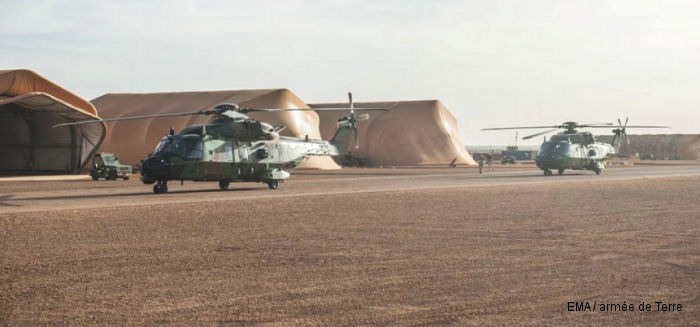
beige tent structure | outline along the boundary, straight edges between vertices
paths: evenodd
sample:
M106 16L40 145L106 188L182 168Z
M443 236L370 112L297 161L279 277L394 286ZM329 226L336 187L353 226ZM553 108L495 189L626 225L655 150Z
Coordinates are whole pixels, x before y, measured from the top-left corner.
M700 134L644 134L642 135L628 135L630 140L629 144L623 142L620 148L620 154L627 156L653 157L661 159L667 158L671 159L692 160L700 159ZM610 135L602 135L597 137L598 140L604 142L611 142L613 137Z
M29 173L34 172L77 173L97 149L105 134L105 125L100 123L66 127L50 128L55 124L97 119L97 112L92 104L36 73L29 70L0 70L0 154L0 171L6 173Z
M438 100L427 100L423 101L406 101L355 103L355 107L384 108L389 111L371 111L369 121L358 122L358 131L359 143L358 155L367 159L370 165L386 165L390 166L409 165L447 165L453 161L457 164L475 164L458 135L456 120L445 106ZM333 136L338 118L348 114L345 112L323 111L318 113L321 119L320 131L322 136L327 139ZM313 108L334 107L347 107L348 103L321 103L309 105Z
M152 93L118 93L106 94L92 100L103 118L114 118L165 113L189 112L212 108L220 103L234 103L247 108L277 108L281 109L300 108L309 108L306 104L288 89L261 89L259 90L245 90L190 92ZM163 136L167 135L171 125L177 131L188 125L206 123L213 117L200 115L175 117L153 118L138 120L117 121L109 123L107 135L99 151L116 153L122 163L136 165L151 152ZM289 111L285 112L265 113L258 112L248 115L276 126L283 125L288 128L281 134L285 135L315 139L321 138L318 128L319 118L314 111ZM318 169L339 169L338 165L330 157L311 157L297 168Z

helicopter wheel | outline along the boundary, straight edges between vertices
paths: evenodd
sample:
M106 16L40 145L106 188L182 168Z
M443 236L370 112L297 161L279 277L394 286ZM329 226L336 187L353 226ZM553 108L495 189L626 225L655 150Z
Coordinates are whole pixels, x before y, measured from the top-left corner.
M99 180L99 176L97 175L91 175L91 177L93 181L97 181Z
M279 182L278 180L271 180L267 182L269 189L270 189L274 190L278 188Z
M221 190L227 190L229 187L230 182L229 181L221 180L219 182L219 186Z
M544 176L550 176L552 175L552 171L550 169L546 169L545 171L544 169Z
M596 168L595 170L594 168L594 172L597 174L595 175L600 175L602 173L602 169Z
M558 169L558 175L563 175L563 174L565 170L563 169Z
M157 194L162 193L167 193L168 189L167 185L167 181L160 180L159 179L153 187L153 192Z

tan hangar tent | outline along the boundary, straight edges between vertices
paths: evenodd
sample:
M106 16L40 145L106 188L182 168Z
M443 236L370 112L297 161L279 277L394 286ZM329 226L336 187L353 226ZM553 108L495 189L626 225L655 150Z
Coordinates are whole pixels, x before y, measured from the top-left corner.
M114 118L165 113L189 112L212 108L220 103L234 103L246 108L277 108L281 109L308 108L306 104L288 89L262 89L260 90L245 90L190 92L152 93L117 93L104 95L92 100L103 118ZM119 121L108 123L108 133L99 151L116 153L122 163L136 165L151 152L163 136L167 135L171 125L178 131L188 125L205 123L212 119L212 116L194 115L189 116L141 119L137 120ZM248 116L267 122L275 126L282 125L288 126L282 135L301 137L308 135L311 139L321 139L318 127L319 119L314 111L290 111L271 113L252 113ZM329 157L311 157L298 168L317 169L336 169L341 168Z
M458 135L456 120L445 106L438 100L419 101L374 102L362 103L355 103L355 107L384 108L389 111L370 111L370 120L358 122L359 151L358 155L367 159L370 165L447 165L454 160L456 164L475 164ZM325 139L331 138L334 134L338 118L348 114L345 112L323 111L318 113L321 119L320 132ZM309 104L312 108L335 107L347 107L349 103L321 103L317 104Z
M0 172L9 173L45 172L60 173L77 173L90 158L97 148L105 135L105 125L101 123L75 126L51 128L54 124L97 119L97 112L92 104L36 73L29 70L0 70L0 154Z

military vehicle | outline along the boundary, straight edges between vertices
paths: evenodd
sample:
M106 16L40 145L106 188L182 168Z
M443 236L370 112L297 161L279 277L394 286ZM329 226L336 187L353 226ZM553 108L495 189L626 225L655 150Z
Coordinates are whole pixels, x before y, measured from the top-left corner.
M166 193L168 190L167 181L218 181L220 189L227 190L231 182L257 182L266 183L270 189L277 189L280 182L288 178L291 174L284 169L293 168L310 156L331 156L345 158L351 153L348 148L354 136L354 145L359 144L356 123L369 118L367 113L356 114L355 110L387 110L374 108L354 108L351 94L349 93L349 108L277 109L241 108L235 104L220 104L211 109L191 112L137 116L59 124L54 127L97 122L107 122L148 118L199 115L214 116L210 123L187 126L177 133L171 128L169 135L163 137L154 150L141 164L141 179L144 184L154 184L153 193ZM264 122L248 117L246 112L312 111L334 110L348 110L350 114L338 120L336 133L330 141L282 136L278 134L286 127L282 126L275 127Z
M115 154L103 152L101 153L96 153L93 157L93 164L90 171L90 175L93 181L98 181L100 177L106 180L117 180L117 178L121 178L127 181L132 173L132 167L129 165L122 165Z
M626 118L624 125L619 118L617 127L612 123L595 123L581 124L574 122L565 122L561 125L547 126L537 126L490 128L486 128L481 130L543 129L548 127L548 130L523 137L523 139L527 139L564 129L564 131L554 135L547 141L545 137L535 159L536 164L543 172L545 176L551 176L553 170L557 170L559 175L563 174L566 169L579 170L592 170L599 176L604 168L604 161L609 155L617 153L623 139L629 144L629 139L626 133L626 128L670 128L666 126L628 126L629 118ZM596 142L594 136L589 131L577 131L581 128L612 128L613 138L611 143Z

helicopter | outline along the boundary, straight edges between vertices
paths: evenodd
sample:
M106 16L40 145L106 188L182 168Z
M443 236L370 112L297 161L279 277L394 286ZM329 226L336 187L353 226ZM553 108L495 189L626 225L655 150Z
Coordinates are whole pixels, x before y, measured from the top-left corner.
M290 177L290 173L284 169L294 168L310 156L332 156L343 157L349 154L350 141L354 136L354 148L358 146L357 122L369 119L369 113L356 114L355 111L375 110L388 111L382 108L353 108L352 93L348 93L350 108L278 109L242 108L236 104L228 103L218 104L211 109L189 112L137 116L64 123L52 127L56 127L90 123L163 117L202 115L213 116L209 123L186 126L176 134L172 126L168 135L163 137L156 146L154 151L141 161L141 181L145 184L154 184L153 193L168 193L168 181L218 181L220 190L227 190L231 182L257 182L266 183L270 189L277 189L280 182ZM293 137L278 135L286 126L276 126L248 117L247 112L312 111L328 111L349 110L349 115L338 119L336 134L328 141Z
M623 124L621 119L617 119L617 127L612 123L592 123L580 124L576 122L565 122L560 125L492 128L486 128L481 130L543 129L548 127L548 130L523 137L522 139L527 139L564 129L560 133L553 135L548 142L545 135L534 162L543 172L544 176L551 176L556 169L560 176L568 169L577 170L590 170L599 175L603 172L605 159L610 155L617 153L623 139L629 145L629 138L626 133L626 128L671 128L667 126L628 126L629 118L628 116ZM612 128L613 138L610 143L597 142L591 132L576 130L583 128Z

